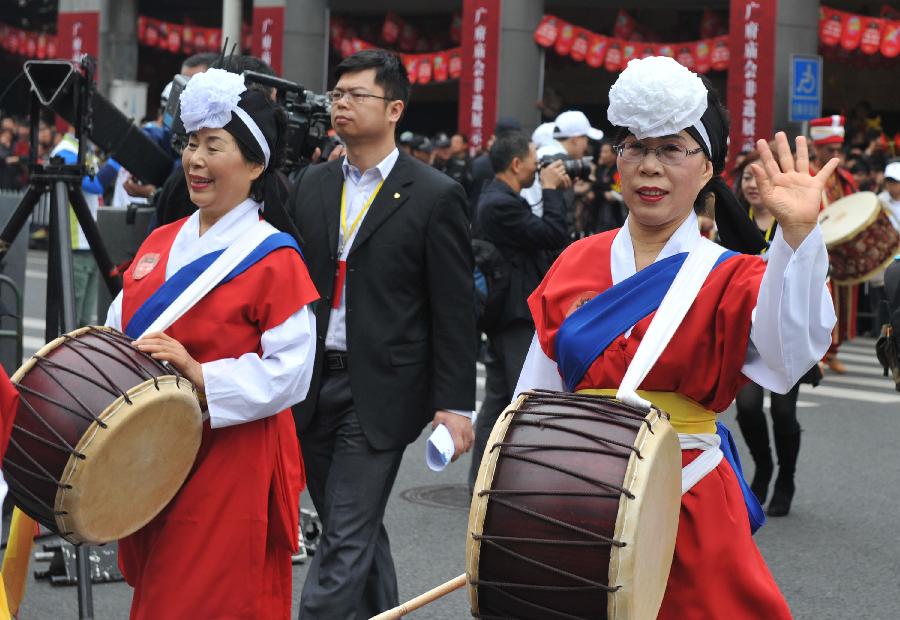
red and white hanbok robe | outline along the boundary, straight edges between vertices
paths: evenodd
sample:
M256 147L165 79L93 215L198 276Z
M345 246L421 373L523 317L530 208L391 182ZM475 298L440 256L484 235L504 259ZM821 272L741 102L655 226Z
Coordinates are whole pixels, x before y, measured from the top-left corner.
M305 399L311 377L315 343L314 313L306 306L318 297L298 250L286 247L274 250L245 271L206 294L165 332L179 341L202 366L209 415L196 461L187 481L169 505L144 528L119 542L120 567L135 590L130 617L137 620L219 618L242 619L287 619L290 615L292 584L291 553L297 549L299 495L305 484L301 454L290 406ZM199 235L199 213L155 230L142 245L124 278L124 288L109 310L107 325L123 330L142 303L184 266L209 253L226 248L259 222L259 204L247 199Z
M643 390L674 393L694 401L711 416L728 408L747 379L783 394L826 352L835 316L825 283L829 259L817 227L794 252L777 231L765 263L759 256L733 255L720 262L710 273L675 334L639 388ZM684 485L675 554L660 618L676 620L790 618L790 611L752 538L744 496L732 466L723 458L698 481ZM637 274L627 220L623 228L580 240L563 252L529 300L537 331L515 392L536 388L565 391L567 387L556 360L558 331L565 319L588 300ZM572 390L617 389L653 317L652 312L619 335L591 363ZM682 467L687 466L707 450L719 450L719 437L705 428L708 421L672 420L682 443ZM656 262L690 251L701 239L696 218L692 213L663 248ZM640 286L632 296L641 304Z

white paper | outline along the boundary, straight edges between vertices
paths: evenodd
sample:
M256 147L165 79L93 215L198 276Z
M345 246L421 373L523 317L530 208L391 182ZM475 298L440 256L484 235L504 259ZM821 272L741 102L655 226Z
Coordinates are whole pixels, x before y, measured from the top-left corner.
M433 471L442 471L450 462L454 454L455 450L453 439L449 431L445 425L439 424L434 430L426 442L426 462L429 468Z

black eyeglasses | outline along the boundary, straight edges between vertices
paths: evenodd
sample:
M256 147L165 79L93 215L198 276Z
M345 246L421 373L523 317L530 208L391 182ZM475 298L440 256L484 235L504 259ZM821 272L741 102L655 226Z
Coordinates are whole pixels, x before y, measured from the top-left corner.
M653 152L660 163L671 166L677 166L684 162L687 156L697 154L703 151L702 147L692 150L687 149L685 146L675 143L667 143L654 148L653 149L638 141L618 144L614 147L617 154L624 160L628 162L635 163L641 162L649 152Z
M386 101L392 101L389 98L367 93L355 91L345 91L338 89L326 92L326 95L333 104L337 103L346 97L348 97L349 101L354 104L360 104L364 103L366 99L371 98L380 99Z

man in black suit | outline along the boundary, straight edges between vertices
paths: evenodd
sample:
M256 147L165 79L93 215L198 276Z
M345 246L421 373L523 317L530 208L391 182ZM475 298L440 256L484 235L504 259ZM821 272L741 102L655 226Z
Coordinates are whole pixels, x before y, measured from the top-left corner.
M542 217L534 215L529 204L520 194L522 187L530 185L535 177L537 165L536 147L522 132L512 131L498 135L490 149L490 159L496 174L494 179L485 186L478 203L478 229L482 238L494 244L509 264L509 287L501 315L495 330L488 334L490 344L486 358L486 394L478 416L469 477L470 487L474 485L483 452L496 419L514 397L514 390L535 330L526 299L540 283L551 263L550 251L562 248L567 240L563 191L572 184L560 159L542 168L540 178L544 207Z
M309 168L295 187L289 208L305 241L302 249L315 284L322 297L316 310L318 338L314 373L308 399L294 408L311 494L323 524L323 534L308 573L301 599L301 618L331 620L366 618L398 604L397 584L387 534L381 520L406 446L418 437L426 423L446 425L455 443L455 458L469 449L473 440L471 418L475 396L475 340L473 267L464 193L460 185L434 169L397 150L394 135L408 98L410 85L403 65L395 55L381 50L365 50L345 59L336 69L337 82L331 94L333 127L346 145L346 158Z

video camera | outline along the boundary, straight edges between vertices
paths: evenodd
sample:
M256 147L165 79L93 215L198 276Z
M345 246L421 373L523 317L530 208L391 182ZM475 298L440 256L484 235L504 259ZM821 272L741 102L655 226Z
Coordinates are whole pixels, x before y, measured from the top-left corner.
M252 71L243 71L246 84L255 84L276 89L276 102L285 110L287 117L286 154L283 168L287 173L307 163L317 148L321 149L322 157L326 157L338 142L329 137L331 104L325 95L315 93L292 81ZM189 79L177 74L173 79L172 88L163 116L163 124L171 129L173 136L173 146L178 150L183 149L186 139L186 133L180 118L180 97Z
M538 163L539 170L556 161L562 161L567 175L573 179L589 180L592 170L592 158L588 156L577 158L572 158L564 154L552 154L541 157Z

